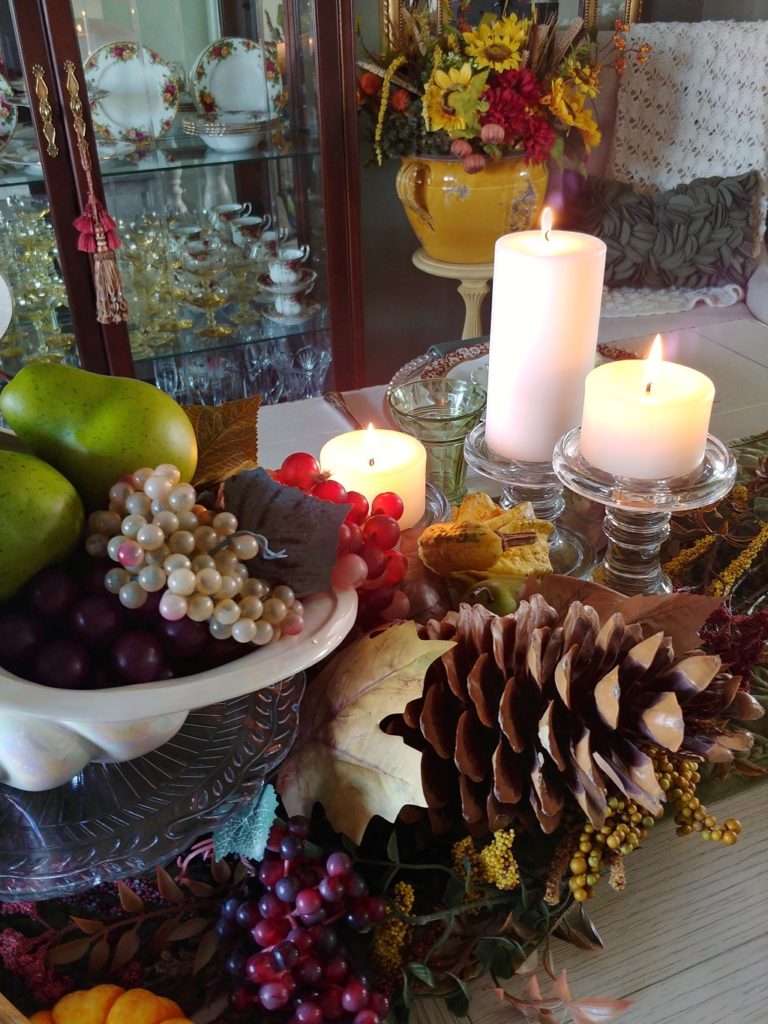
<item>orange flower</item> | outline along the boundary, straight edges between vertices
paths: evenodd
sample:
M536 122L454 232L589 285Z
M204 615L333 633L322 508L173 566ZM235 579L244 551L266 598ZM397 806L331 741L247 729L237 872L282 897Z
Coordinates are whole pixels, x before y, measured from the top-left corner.
M382 79L377 75L371 72L365 72L361 75L358 83L361 91L365 94L371 96L376 96L381 91Z
M391 97L391 107L398 112L405 112L409 106L410 100L410 96L407 90L401 88L394 91Z

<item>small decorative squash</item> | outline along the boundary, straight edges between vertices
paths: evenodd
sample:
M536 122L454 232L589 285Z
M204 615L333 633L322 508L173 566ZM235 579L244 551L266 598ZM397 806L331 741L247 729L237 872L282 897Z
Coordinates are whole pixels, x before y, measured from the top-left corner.
M143 988L124 989L117 985L103 984L90 989L72 992L62 997L50 1011L41 1011L30 1017L30 1024L192 1024L175 1002Z

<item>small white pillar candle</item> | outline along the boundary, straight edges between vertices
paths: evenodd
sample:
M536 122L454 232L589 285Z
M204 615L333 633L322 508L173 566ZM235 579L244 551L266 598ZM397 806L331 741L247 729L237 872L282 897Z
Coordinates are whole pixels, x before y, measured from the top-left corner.
M364 494L370 503L380 493L391 491L399 495L404 503L404 511L399 523L401 529L407 529L415 525L424 515L426 483L426 448L415 438L397 431L370 428L366 430L352 431L333 438L323 446L320 456L321 469L346 488Z
M583 402L584 380L594 363L607 246L600 240L587 234L551 230L551 213L546 209L542 216L542 230L519 232L500 237L495 247L485 440L489 448L504 458L527 462L549 462L558 438L578 424Z
M696 469L703 460L715 390L712 381L700 371L662 360L661 339L657 336L650 358L646 360L626 360L608 363L594 369L586 378L580 445L582 455L591 465L614 475L643 480L651 480L687 475Z

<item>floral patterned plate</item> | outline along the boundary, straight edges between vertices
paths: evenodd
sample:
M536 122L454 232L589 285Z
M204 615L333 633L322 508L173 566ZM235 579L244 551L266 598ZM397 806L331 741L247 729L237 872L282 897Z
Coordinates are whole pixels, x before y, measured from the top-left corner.
M0 151L10 142L16 128L18 120L18 107L8 101L13 95L13 91L7 79L0 75Z
M101 97L91 101L94 130L99 137L111 142L123 141L139 145L163 137L170 129L176 116L179 100L178 83L171 67L155 51L134 42L116 41L99 48L87 59L84 68L89 95Z
M276 109L281 93L280 77L276 61L270 53L270 48L246 38L224 37L210 44L199 56L192 70L191 77L194 103L200 112L247 111L272 112Z

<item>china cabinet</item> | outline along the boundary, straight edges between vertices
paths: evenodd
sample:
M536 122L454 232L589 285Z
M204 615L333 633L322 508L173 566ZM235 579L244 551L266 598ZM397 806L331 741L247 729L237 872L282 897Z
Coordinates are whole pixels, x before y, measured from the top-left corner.
M156 384L183 402L213 404L257 393L269 403L317 395L331 384L347 388L362 383L358 186L355 136L354 33L351 5L341 0L14 0L0 4L0 265L14 298L11 328L0 341L0 371L9 376L31 360L65 360L102 373L133 374ZM99 276L114 254L127 312L122 318L120 300L105 308Z

